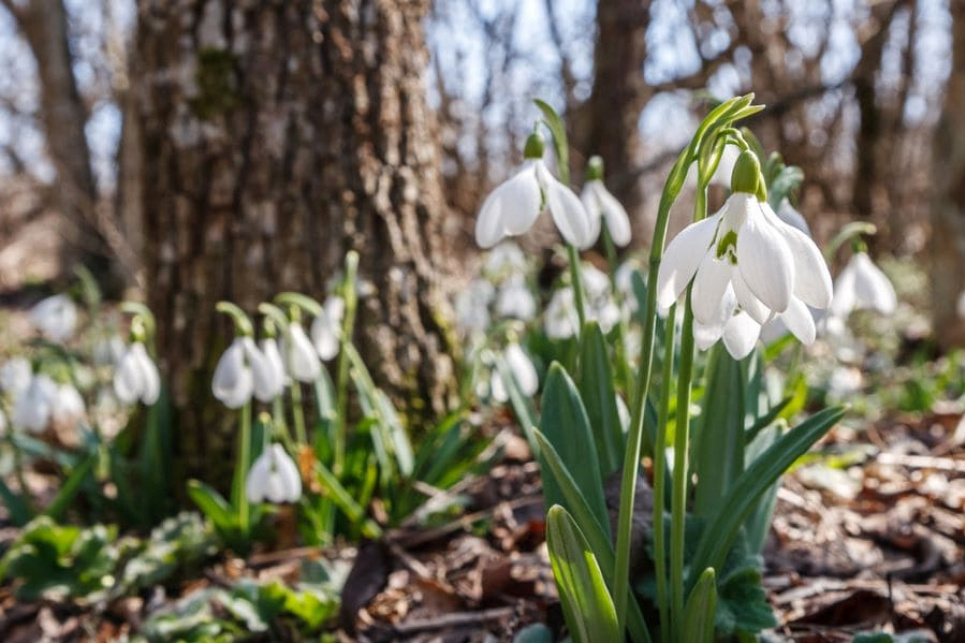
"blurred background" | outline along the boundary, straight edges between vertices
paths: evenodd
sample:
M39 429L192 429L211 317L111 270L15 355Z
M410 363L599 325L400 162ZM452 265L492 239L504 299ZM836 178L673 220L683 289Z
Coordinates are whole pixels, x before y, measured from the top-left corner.
M362 276L379 287L362 312L362 346L387 386L417 388L429 407L443 406L452 373L446 358L457 348L444 320L445 300L470 262L472 225L481 199L519 163L522 144L538 116L531 99L540 96L562 112L570 132L573 177L581 177L587 157L599 153L607 165L606 181L634 219L634 248L646 248L665 173L712 99L753 91L769 109L748 123L767 150L777 150L807 176L795 203L825 243L846 220L866 220L879 226L871 252L877 258L892 254L929 276L932 328L921 333L947 347L965 338L957 308L965 283L965 3L961 0L558 0L332 0L326 1L0 0L0 302L22 308L69 282L78 262L88 266L109 294L143 297L158 316L161 365L173 382L175 399L188 400L197 374L211 367L215 301L228 299L250 307L282 289L321 294L349 248L362 252Z

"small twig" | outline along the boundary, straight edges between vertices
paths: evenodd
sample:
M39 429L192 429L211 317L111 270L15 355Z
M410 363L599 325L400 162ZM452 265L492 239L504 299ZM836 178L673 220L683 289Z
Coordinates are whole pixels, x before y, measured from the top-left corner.
M399 635L411 635L419 633L449 628L463 627L482 624L486 622L497 621L512 616L516 608L511 606L496 608L475 612L463 612L441 615L435 618L403 623L392 626L392 630Z

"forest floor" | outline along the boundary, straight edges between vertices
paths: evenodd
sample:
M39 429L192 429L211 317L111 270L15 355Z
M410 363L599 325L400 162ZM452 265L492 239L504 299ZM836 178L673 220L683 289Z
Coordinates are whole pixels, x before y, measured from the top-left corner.
M774 523L765 551L765 586L780 624L768 639L806 642L849 641L860 631L904 632L907 641L965 642L965 457L960 409L918 417L891 417L857 430L838 427L821 443L819 452L787 476L780 491ZM352 567L342 597L335 640L388 641L507 641L525 625L541 621L557 632L563 623L544 543L543 509L537 469L523 440L509 439L503 464L452 491L468 499L466 513L446 525L395 530L382 541L322 552L311 547L254 554L245 561L222 556L179 589L182 595L211 586L228 587L233 580L245 576L296 582L301 560L322 556L339 558ZM113 640L137 628L159 601L136 598L93 609L50 602L21 603L5 588L0 589L0 640L12 643L43 640Z

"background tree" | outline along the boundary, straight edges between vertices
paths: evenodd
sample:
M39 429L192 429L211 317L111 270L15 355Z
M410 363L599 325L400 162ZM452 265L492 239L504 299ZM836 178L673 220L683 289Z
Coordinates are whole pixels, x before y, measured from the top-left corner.
M934 156L931 175L933 179L931 257L933 323L937 338L945 347L965 344L965 321L958 312L959 299L965 291L965 186L965 2L952 2L953 47L952 68L946 91L943 113L934 135Z
M143 199L148 303L158 318L160 356L173 388L181 458L189 474L205 471L207 480L234 439L230 421L208 394L212 369L230 332L213 310L217 300L230 299L250 311L279 292L294 289L322 299L346 251L352 247L361 253L361 277L373 286L374 293L362 299L356 341L375 378L397 398L412 421L444 410L454 383L447 310L441 287L444 247L441 233L444 217L435 121L427 105L424 75L428 63L422 20L429 2L398 3L381 0L233 4L210 0L182 3L141 0L138 9L136 87L143 152Z

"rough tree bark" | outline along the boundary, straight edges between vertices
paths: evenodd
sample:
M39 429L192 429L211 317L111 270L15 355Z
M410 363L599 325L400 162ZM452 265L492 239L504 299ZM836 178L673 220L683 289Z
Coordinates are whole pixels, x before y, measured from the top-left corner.
M116 291L120 283L119 267L113 261L123 242L109 214L98 206L98 193L91 165L90 151L84 129L87 122L87 110L81 98L73 72L73 60L69 46L68 18L62 0L31 0L27 2L0 0L14 18L37 63L40 97L39 110L46 137L46 144L57 175L54 192L59 209L71 227L64 258L65 268L76 262L83 263L98 277L109 291Z
M230 299L249 311L282 290L302 291L319 298L349 247L361 253L361 276L373 284L376 293L361 300L356 341L374 376L401 404L412 421L443 410L452 394L453 352L441 282L443 205L435 120L427 105L423 74L428 62L422 23L429 0L398 3L393 0L271 1L232 3L215 0L140 0L136 75L142 140L148 301L158 318L160 355L171 386L179 430L178 451L187 474L223 481L225 472L211 472L212 463L223 462L235 435L226 414L209 396L211 370L232 331L213 311L217 300Z
M952 2L950 6L953 19L953 55L952 68L947 87L942 115L935 132L933 164L931 173L933 190L931 214L931 276L934 330L939 343L946 348L965 345L965 322L956 310L959 298L965 290L965 2Z
M646 58L646 33L650 15L650 0L606 0L597 3L597 36L594 51L594 78L591 94L578 116L576 144L586 155L599 154L605 162L607 185L635 220L639 221L638 213L643 201L639 176L633 170L641 164L641 141L639 131L640 115L651 95L643 77L643 69Z

